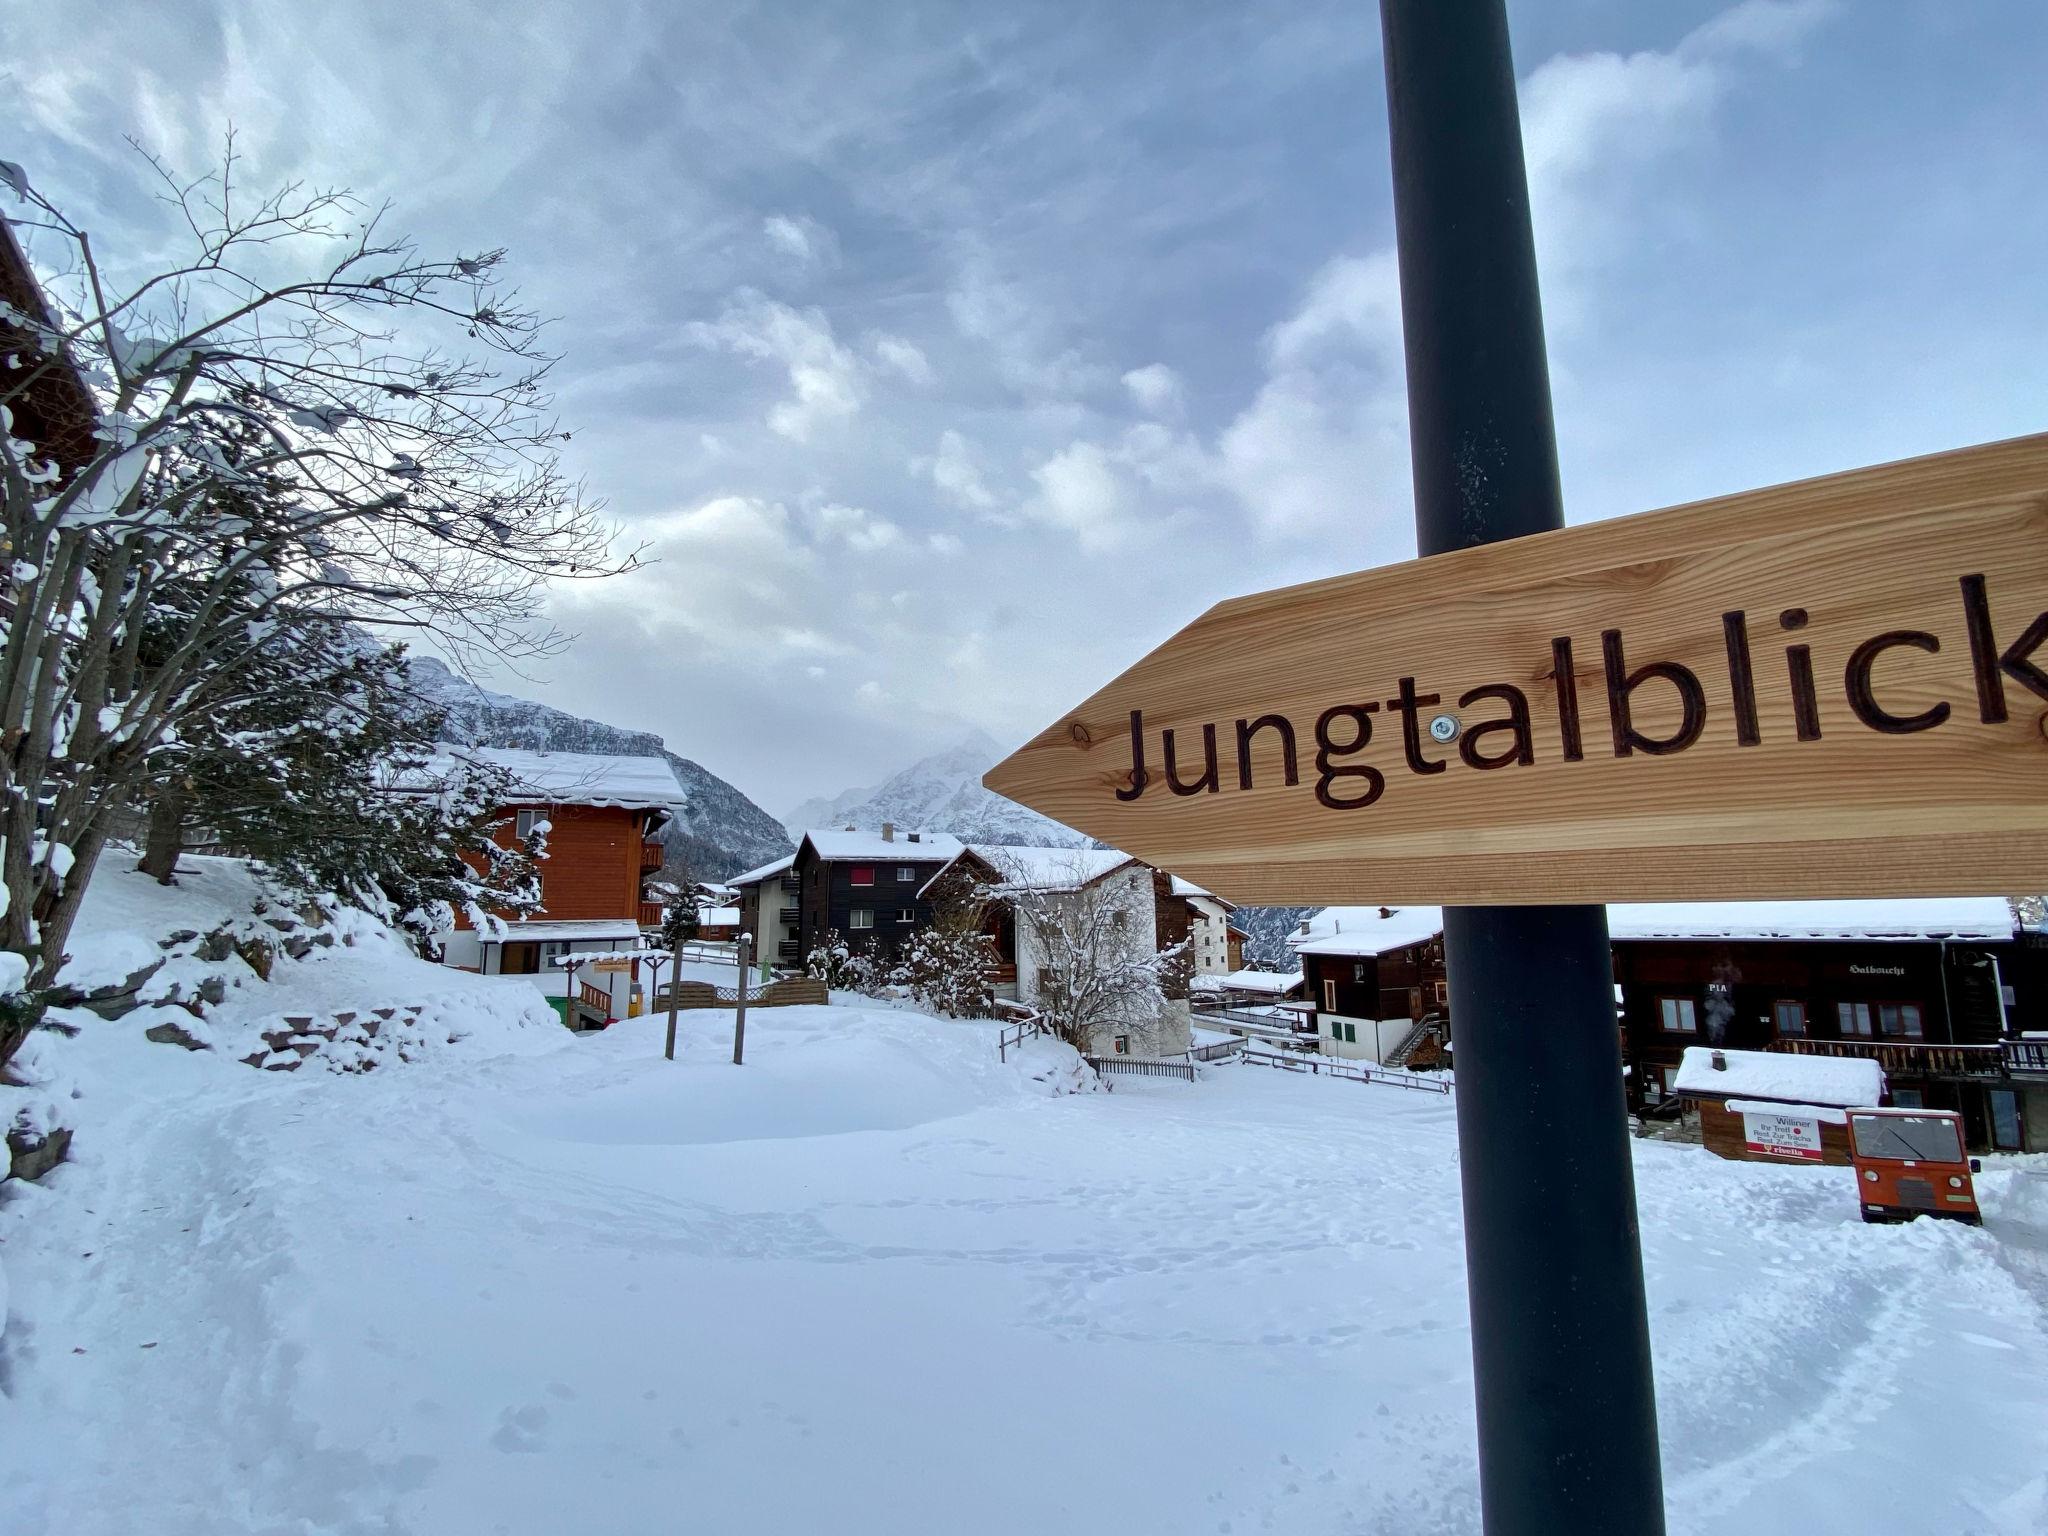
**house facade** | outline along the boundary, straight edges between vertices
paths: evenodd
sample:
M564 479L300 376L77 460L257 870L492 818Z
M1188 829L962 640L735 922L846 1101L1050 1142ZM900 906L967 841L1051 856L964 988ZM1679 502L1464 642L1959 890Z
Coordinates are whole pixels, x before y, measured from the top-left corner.
M509 849L544 827L540 911L525 919L508 919L479 930L460 915L444 949L443 963L484 974L530 974L563 1011L572 1028L630 1015L636 991L646 983L637 964L596 967L597 958L638 951L644 927L660 921L660 906L645 895L646 881L661 869L662 846L653 840L685 793L663 758L465 747L459 756L506 770L514 783L496 840Z
M1884 1072L1890 1104L1958 1110L1973 1150L2048 1150L2048 1041L2023 1038L2044 1028L2044 939L2019 929L2001 897L1813 902L1633 904L1608 909L1632 1109L1653 1110L1671 1096L1686 1048L1705 1046L1874 1061Z
M934 909L927 886L964 848L952 835L908 830L885 824L878 832L814 830L805 832L785 867L765 866L734 881L741 889L741 924L775 962L800 968L819 943L837 940L880 956L894 954L914 933L931 924Z
M1433 1025L1448 1039L1450 1012L1443 950L1441 908L1354 907L1325 909L1309 917L1289 942L1301 960L1307 1000L1311 1006L1319 1051L1323 1054L1382 1063L1403 1060Z
M955 869L969 872L992 895L990 923L998 954L1005 957L1015 979L997 990L1027 1004L1042 1005L1062 990L1062 969L1081 963L1098 975L1145 968L1166 952L1184 945L1183 956L1192 952L1200 913L1175 891L1173 878L1120 851L974 845ZM1193 1042L1188 992L1190 963L1184 958L1178 966L1166 966L1156 995L1132 995L1091 1024L1085 1054L1159 1059L1185 1055Z
M800 891L802 882L793 872L794 852L736 876L731 883L736 892L740 930L750 937L755 958L772 966L794 967L802 964Z
M1193 974L1198 977L1223 976L1242 969L1244 933L1232 926L1230 918L1235 906L1183 877L1173 876L1169 878L1169 899L1183 903L1189 914L1190 955Z

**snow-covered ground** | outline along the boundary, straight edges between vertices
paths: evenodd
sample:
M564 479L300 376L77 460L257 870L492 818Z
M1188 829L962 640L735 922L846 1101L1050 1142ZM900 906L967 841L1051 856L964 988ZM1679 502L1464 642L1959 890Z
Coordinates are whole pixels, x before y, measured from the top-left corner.
M684 1013L679 1061L663 1062L659 1016L580 1039L503 1023L428 1059L366 1076L261 1073L109 1024L64 1045L83 1127L77 1161L0 1204L12 1312L0 1350L0 1530L19 1534L739 1532L1476 1532L1469 1360L1452 1110L1445 1098L1222 1064L1197 1085L1120 1079L1114 1093L1060 1094L1072 1057L1045 1042L998 1065L991 1026L839 1005L750 1013L746 1066L730 1065L731 1013ZM2036 1532L2048 1527L2048 1173L2009 1161L1982 1179L1988 1226L1863 1227L1844 1170L1729 1164L1693 1148L1643 1144L1636 1151L1674 1532Z

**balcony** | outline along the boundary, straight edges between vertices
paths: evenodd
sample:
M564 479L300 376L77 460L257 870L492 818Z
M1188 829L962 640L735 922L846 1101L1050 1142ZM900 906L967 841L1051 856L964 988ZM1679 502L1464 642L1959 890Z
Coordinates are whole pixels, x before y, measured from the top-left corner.
M2004 1051L2007 1047L2024 1047L2035 1042L2006 1042L2002 1045L1961 1045L1790 1038L1780 1038L1770 1048L1792 1054L1876 1061L1887 1076L1984 1080L2001 1078L2009 1074Z
M795 892L801 890L801 881L796 875L786 874L780 878L780 888L785 891Z
M798 957L800 945L798 940L785 940L778 943L777 948L778 956L787 959L794 959Z
M663 866L665 850L661 843L643 842L640 848L639 861L639 870L643 875L657 871Z
M661 903L643 901L638 903L638 923L642 928L660 927L664 920L664 908Z
M793 927L799 925L800 919L800 913L798 907L787 907L779 909L779 920L782 924Z
M2048 1080L2048 1040L2007 1040L2000 1043L1999 1048L2007 1075Z

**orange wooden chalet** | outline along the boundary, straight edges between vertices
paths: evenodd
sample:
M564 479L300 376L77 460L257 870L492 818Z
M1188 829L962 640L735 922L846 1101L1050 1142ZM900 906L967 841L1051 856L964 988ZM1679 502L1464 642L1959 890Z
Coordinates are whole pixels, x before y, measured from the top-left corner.
M504 769L517 787L497 839L508 846L546 824L540 912L522 920L507 920L500 931L480 932L460 917L446 947L444 963L485 974L527 974L564 1007L567 1022L578 1027L628 1015L642 978L639 963L599 970L594 963L602 956L627 956L640 948L643 928L660 923L660 906L646 899L644 882L661 867L663 850L654 838L687 796L663 758L464 747L462 756ZM568 965L586 954L590 961Z

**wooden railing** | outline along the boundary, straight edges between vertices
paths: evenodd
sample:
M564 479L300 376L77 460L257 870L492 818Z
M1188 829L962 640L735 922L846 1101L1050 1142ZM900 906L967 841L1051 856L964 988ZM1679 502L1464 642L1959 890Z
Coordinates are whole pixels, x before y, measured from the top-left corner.
M660 902L638 902L638 924L643 927L659 927L664 919L664 907Z
M1283 1053L1248 1047L1236 1056L1241 1063L1270 1066L1285 1071L1308 1073L1448 1095L1453 1083L1432 1076L1395 1071L1373 1065L1317 1055Z
M662 844L653 842L643 842L640 849L639 868L642 873L649 873L660 869L664 861L665 850Z
M599 1013L609 1015L612 1005L612 1000L609 992L593 986L586 982L578 982L578 1000L583 1006Z
M1888 1076L1925 1077L1999 1078L2007 1073L2000 1045L1963 1045L1796 1038L1780 1038L1770 1048L1787 1054L1876 1061Z
M1173 1078L1194 1082L1199 1080L1199 1072L1194 1063L1123 1056L1101 1056L1087 1055L1082 1059L1100 1075L1128 1075Z

